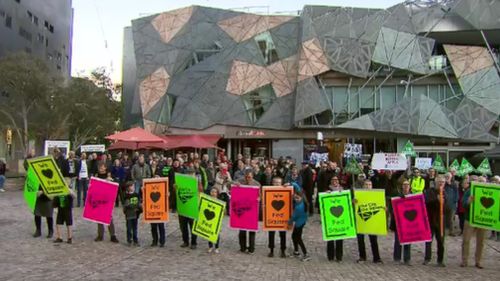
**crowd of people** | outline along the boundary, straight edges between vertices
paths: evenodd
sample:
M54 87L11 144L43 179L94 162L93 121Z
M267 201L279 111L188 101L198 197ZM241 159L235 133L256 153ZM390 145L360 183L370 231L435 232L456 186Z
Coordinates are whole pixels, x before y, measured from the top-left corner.
M59 227L67 226L67 242L72 243L72 208L84 207L90 178L95 177L117 182L120 186L115 206L121 205L126 219L127 244L139 246L137 224L142 208L141 188L143 179L154 177L167 177L169 181L169 206L172 212L176 212L175 187L175 173L190 174L198 179L199 191L226 201L229 212L232 183L253 186L293 186L295 192L293 214L289 224L292 231L293 256L300 257L299 248L302 252L302 261L310 260L302 235L308 217L319 211L317 193L361 189L385 189L389 229L396 232L395 221L391 206L391 197L402 197L412 194L424 194L432 236L437 245L437 265L445 267L445 236L462 236L462 267L468 266L469 242L475 234L475 267L482 268L482 254L486 237L489 231L471 226L469 222L469 208L473 198L470 193L471 181L500 183L500 176L488 178L478 175L466 175L459 178L453 168L443 175L431 169L424 171L415 168L404 171L372 170L369 165L360 165L363 172L354 176L344 171L343 164L332 161L294 163L291 158L269 159L246 158L240 154L231 162L222 150L214 157L216 161L211 161L208 154L178 153L172 158L153 152L147 156L136 151L130 156L126 153L119 152L114 156L107 154L98 155L82 153L78 158L73 151L65 158L58 149L54 149L53 155L71 190L69 195L50 199L40 190L35 211L35 237L41 236L41 217L47 217L48 238L53 236L52 208L58 208L55 244L63 242ZM179 215L179 222L183 240L181 247L197 248L197 237L191 232L193 219ZM395 232L394 239L393 260L411 266L411 245L401 245ZM241 230L238 235L241 252L253 254L255 250L255 232ZM340 262L343 257L343 240L327 241L326 248L328 260ZM164 247L166 240L164 223L151 223L152 246ZM382 263L378 246L377 236L368 234L374 263ZM287 258L287 231L279 231L280 245L280 257ZM364 235L358 234L359 263L366 262L367 256L365 248ZM424 266L432 260L432 241L425 243ZM274 257L275 232L271 230L268 234L269 257ZM108 227L111 242L118 243L113 220ZM96 242L104 240L104 225L98 224ZM219 252L219 240L216 244L209 243L209 252ZM500 233L491 231L491 238L500 241ZM458 221L460 233L454 231L454 221Z

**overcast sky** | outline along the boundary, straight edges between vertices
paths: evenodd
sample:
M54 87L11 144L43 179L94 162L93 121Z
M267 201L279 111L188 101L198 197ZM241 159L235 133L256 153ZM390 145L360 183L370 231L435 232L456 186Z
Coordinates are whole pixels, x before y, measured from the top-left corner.
M106 67L111 74L113 81L121 83L121 73L123 37L123 28L130 25L132 19L192 5L207 6L228 9L236 9L249 12L266 13L289 12L301 10L304 5L319 5L365 7L370 8L386 8L403 1L401 0L278 0L203 0L196 1L174 0L73 0L74 14L72 70L72 76L87 75L90 71L98 67Z

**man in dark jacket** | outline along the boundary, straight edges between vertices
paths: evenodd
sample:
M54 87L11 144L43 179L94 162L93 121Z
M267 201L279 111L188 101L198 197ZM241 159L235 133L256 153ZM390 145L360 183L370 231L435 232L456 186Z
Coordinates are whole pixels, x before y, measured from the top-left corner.
M300 175L302 179L302 187L306 196L308 202L309 210L308 209L309 215L313 215L314 211L314 206L312 201L314 192L314 185L313 174L312 170L307 161L303 161L305 162L302 162L302 170L300 171Z

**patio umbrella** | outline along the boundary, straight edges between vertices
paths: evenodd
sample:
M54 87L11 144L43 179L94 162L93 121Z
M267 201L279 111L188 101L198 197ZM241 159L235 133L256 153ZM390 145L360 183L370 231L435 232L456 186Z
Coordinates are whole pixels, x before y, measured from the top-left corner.
M157 148L164 149L165 140L153 134L148 132L141 128L137 127L131 129L114 134L106 137L106 139L117 141L109 147L109 150L124 149L128 149L132 150L153 148Z

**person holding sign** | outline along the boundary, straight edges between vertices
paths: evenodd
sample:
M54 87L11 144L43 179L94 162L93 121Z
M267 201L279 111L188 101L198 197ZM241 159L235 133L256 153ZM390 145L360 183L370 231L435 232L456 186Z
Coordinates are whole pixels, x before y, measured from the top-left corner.
M189 239L189 234L193 227L194 221L193 217L196 217L199 211L193 207L192 210L186 210L196 214L192 217L188 217L180 214L185 212L182 209L181 203L185 200L189 201L194 199L192 198L193 194L180 194L179 189L179 179L176 179L176 186L175 186L177 197L178 202L177 203L179 214L178 218L179 220L180 229L182 234L183 244L179 247L184 248L189 247L194 250L197 246L197 235L191 232L191 239ZM201 182L196 178L195 171L193 168L186 168L186 174L195 179L193 179L196 183L198 190L195 195L198 199L199 194L203 193ZM194 202L197 207L198 204L197 199ZM190 247L189 242L192 242Z
M394 243L393 258L394 262L401 262L401 255L403 249L403 261L406 266L411 266L410 259L411 261L411 244L400 245L399 236L397 230L395 219L394 209L391 208L390 211L391 213L390 228L394 233ZM406 196L411 194L410 182L408 180L404 180L402 184L402 189L399 195L402 199Z
M444 257L445 219L445 214L450 211L446 201L447 199L445 192L446 179L442 176L438 176L436 179L436 189L429 189L424 193L426 202L426 205L432 236L436 238L437 244L437 265L441 267L445 267L443 261ZM425 259L423 264L426 265L431 261L432 251L432 241L425 243Z
M484 241L487 233L486 229L471 226L470 222L471 204L474 200L474 196L471 195L471 190L468 185L464 185L465 190L463 196L461 203L464 209L464 226L462 242L462 261L459 267L467 267L470 247L470 240L475 233L476 238L475 261L475 267L482 269L481 261L484 245ZM477 176L474 176L471 180L477 180Z
M382 261L380 257L377 236L375 235L367 235L369 236L370 244L373 256L373 262L376 263L382 263ZM357 261L358 263L366 261L366 257L365 240L364 241L365 235L363 234L357 234L358 249L359 253L359 258ZM363 185L363 189L367 190L371 190L372 188L372 182L368 179L366 180L365 180ZM356 197L353 201L356 206L358 203ZM376 213L372 215L372 216L376 214ZM373 210L372 213L374 213ZM384 229L386 229L385 226Z
M66 224L67 230L67 243L70 244L72 243L72 229L71 229L73 222L72 210L73 206L73 202L75 195L71 188L69 195L65 195L59 196L54 199L54 205L58 210L56 221L56 238L53 243L59 243L63 242L61 235L59 226Z
M342 261L343 253L343 241L344 240L341 239L337 240L332 240L327 242L327 256L329 261L333 261L335 256L335 258L337 262L341 262ZM335 174L331 179L329 187L327 192L338 192L343 191L343 187L340 184L339 177Z
M286 258L286 231L279 231L280 241L280 247L281 251L280 256L282 258ZM276 231L269 231L268 234L268 242L269 240L268 246L270 250L268 257L272 257L274 256L274 252L275 238ZM278 177L274 177L272 180L272 186L278 186L282 187L283 186L283 182L282 178ZM285 201L280 201L283 202ZM263 218L266 219L268 218Z
M293 255L298 258L299 254L298 248L300 246L303 256L301 261L307 261L311 259L307 252L306 248L303 241L302 236L303 229L306 224L308 217L308 212L307 202L304 198L302 192L296 192L294 195L294 208L292 216L289 221L290 227L293 223L292 242L293 240L294 251Z
M220 232L217 238L217 242L215 244L209 241L208 244L209 250L208 248L208 253L211 253L215 249L215 253L218 254L220 253L219 249L220 239ZM216 188L212 188L210 191L210 196L216 199L220 198L219 197L219 190ZM223 215L222 213L221 215Z
M41 185L37 194L37 198L34 213L34 217L36 229L35 234L34 232L33 237L41 237L41 223L42 217L46 217L46 222L48 231L47 238L52 238L53 234L53 213L52 200L44 194L43 189L42 191Z
M238 239L239 239L240 251L245 253L248 249L248 254L253 254L255 249L255 236L256 232L252 231L241 230L240 229ZM242 185L254 186L261 187L260 183L255 180L254 181L254 176L253 169L251 168L246 168L244 171L244 177L239 180L238 183ZM247 238L247 232L249 232L249 236L248 247L246 246L247 241L246 236Z

